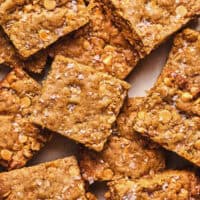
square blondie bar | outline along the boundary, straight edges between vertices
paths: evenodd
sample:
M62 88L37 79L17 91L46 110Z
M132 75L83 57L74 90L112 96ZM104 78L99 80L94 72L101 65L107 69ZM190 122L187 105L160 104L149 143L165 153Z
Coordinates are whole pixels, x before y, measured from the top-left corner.
M166 65L163 70L154 87L149 92L148 96L145 98L144 103L141 107L133 124L135 130L151 138L151 139L167 149L174 152L197 165L200 166L200 99L199 95L200 89L200 59L199 55L200 51L199 47L200 43L200 33L194 30L186 29L175 38L173 47Z
M18 51L20 55L26 58L34 54L40 50L45 48L57 40L61 37L77 29L82 26L88 22L88 14L87 9L83 0L39 0L41 1L33 0L23 1L7 0L3 0L0 5L0 23L14 45Z
M129 122L135 118L137 114L137 108L143 103L143 98L130 98L126 103L117 119L117 127L112 136L111 135L102 152L96 152L89 150L83 148L80 152L80 166L83 178L90 183L92 183L95 181L106 181L115 180L124 177L129 177L132 179L139 178L145 175L154 173L165 168L165 159L162 150L157 146L143 137L138 133L134 132L132 127Z
M8 169L12 169L21 167L25 165L27 161L31 159L34 154L40 150L45 143L49 140L50 134L48 133L44 133L38 128L31 123L28 118L33 110L32 105L35 101L35 97L40 94L41 86L24 72L20 69L17 68L12 71L1 81L0 86L0 117L1 121L0 132L0 165L1 165Z
M31 72L37 73L41 73L43 70L46 64L47 58L47 52L40 52L32 56L26 60L23 60L20 56L15 49L13 45L9 40L3 30L0 27L0 63L13 68L24 68Z
M115 26L111 20L111 16L104 10L102 4L90 0L89 10L90 16L90 23L76 31L74 35L70 37L66 37L62 39L50 47L49 54L51 57L55 57L57 55L61 55L72 58L81 63L87 65L94 67L96 70L109 73L111 75L116 77L120 79L125 79L130 72L136 65L139 59L137 52L125 39L122 34Z
M143 200L167 200L165 199L172 200L188 200L195 199L195 200L199 199L200 191L200 184L199 180L195 174L191 172L187 171L183 171L169 170L155 175L142 178L136 180L132 180L124 179L118 180L108 183L109 188L109 192L107 192L105 196L107 200L122 200L126 199Z
M45 163L30 167L19 169L4 173L0 173L0 199L11 200L22 200L26 199L30 200L43 199L61 200L59 199L74 200L87 200L84 187L84 183L80 175L80 171L75 157L72 156L57 160Z
M129 88L129 84L104 73L98 72L92 68L81 64L69 58L61 56L57 56L52 64L52 68L47 78L43 83L42 95L39 98L38 102L34 107L34 112L31 120L42 127L45 127L51 130L59 133L84 145L97 151L101 151L105 142L106 142L107 138L111 133L112 124L114 123L126 96Z
M142 0L135 0L137 1L129 0L103 0L104 3L109 9L113 16L113 20L116 24L122 31L125 37L129 40L132 45L134 45L140 54L141 58L148 54L156 47L174 33L196 16L200 14L200 1L198 0L174 1L176 0L148 0L150 1Z

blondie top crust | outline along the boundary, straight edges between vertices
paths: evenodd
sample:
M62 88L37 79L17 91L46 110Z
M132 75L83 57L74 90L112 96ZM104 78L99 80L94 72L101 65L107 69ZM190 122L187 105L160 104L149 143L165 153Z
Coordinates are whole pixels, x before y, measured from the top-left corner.
M147 136L167 149L175 152L179 155L199 166L200 166L200 118L199 114L200 103L199 98L200 84L200 70L199 66L200 61L199 54L199 33L188 29L186 29L175 38L174 45L173 47L166 65L163 70L154 87L150 90L148 95L144 101L144 105L141 107L133 124L135 130Z
M111 125L114 123L126 96L129 88L129 84L104 73L98 72L92 68L81 64L69 58L66 58L62 56L57 56L52 64L52 68L47 78L43 83L42 93L37 103L34 108L35 110L32 117L33 122L41 126L59 133L84 145L97 151L101 151L105 142L106 142L107 138L111 133Z
M40 50L45 48L56 41L59 38L77 29L82 26L88 22L88 14L87 9L83 0L26 0L28 1L22 0L18 1L12 0L5 0L1 2L0 9L0 23L14 45L18 51L20 55L26 58L32 55Z
M6 76L0 84L0 117L1 121L0 132L0 165L1 165L8 169L12 169L21 167L25 165L27 161L31 159L35 152L39 151L46 141L49 141L50 135L46 133L42 133L40 129L36 127L30 122L28 118L32 111L32 104L34 104L36 95L39 95L41 89L40 85L20 69L16 68Z
M188 200L195 199L195 200L199 199L200 191L199 179L195 175L194 173L187 171L181 171L169 170L155 175L142 178L136 180L132 180L124 179L118 180L108 183L109 188L109 192L106 193L106 199L111 200L133 199L136 200L166 200L164 199L173 200Z
M195 16L200 14L200 0L182 0L178 1L174 0L148 0L150 1L142 0L123 0L125 1L117 0L104 0L103 2L108 6L112 13L114 21L122 31L125 37L129 40L131 44L135 46L142 57L148 54L156 47L188 22Z
M78 199L83 200L87 200L84 187L84 183L81 178L79 168L75 157L66 157L66 158L58 160L40 164L35 166L19 169L4 173L0 173L0 199L11 200L22 200L26 199L31 200L41 199L56 200L62 199L71 200L76 200Z
M57 55L61 55L72 58L81 63L87 65L94 67L96 70L109 73L111 75L120 79L125 79L127 76L136 65L139 59L139 56L136 51L125 39L122 34L115 26L111 20L111 16L107 13L105 11L99 3L90 0L89 11L90 15L90 19L89 24L77 30L73 36L69 37L68 36L60 40L50 47L49 54L51 57L55 57Z
M117 118L117 127L113 129L113 133L110 137L104 148L102 152L97 153L90 150L82 149L80 155L80 165L82 174L84 179L91 183L95 181L104 181L113 180L122 177L130 177L133 179L141 177L141 176L156 172L164 168L165 168L165 159L162 150L158 146L151 142L146 138L142 137L141 134L134 132L132 125L133 120L137 115L137 111L140 105L141 106L143 102L143 98L129 98L124 105L122 110Z
M3 30L0 27L0 63L13 68L22 68L26 69L31 72L37 73L41 73L43 70L45 66L47 59L47 52L39 52L26 60L23 60L20 56L15 49L13 45L9 40Z

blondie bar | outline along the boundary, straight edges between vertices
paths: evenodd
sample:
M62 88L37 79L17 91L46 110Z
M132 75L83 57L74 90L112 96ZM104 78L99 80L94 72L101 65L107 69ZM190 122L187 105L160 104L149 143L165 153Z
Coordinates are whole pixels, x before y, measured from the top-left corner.
M56 41L59 38L77 29L82 26L88 22L88 14L87 9L83 0L41 0L43 1L31 0L26 1L24 0L19 1L11 0L3 0L0 5L0 23L4 30L11 40L18 51L20 55L26 58L34 54L40 50L45 48Z
M142 0L135 0L137 1L129 0L103 0L104 3L109 9L113 16L113 20L116 24L122 31L125 37L129 40L132 45L134 45L142 57L148 54L156 47L188 22L198 14L200 14L200 1L198 0L174 1L176 0L148 0L150 1Z
M161 173L151 176L141 178L137 180L133 180L123 179L114 181L108 184L109 188L109 192L106 193L105 197L109 200L152 200L150 199L157 200L192 200L190 199L198 200L200 196L200 184L199 180L194 173L187 171L178 171L172 170L170 171L165 171Z
M104 73L98 72L92 68L81 64L69 58L61 56L57 56L52 64L52 68L47 78L43 83L42 95L39 98L38 102L34 107L34 112L32 118L33 122L43 127L45 127L83 144L88 147L97 151L101 151L108 137L111 133L112 124L114 123L126 96L129 88L129 84Z
M66 158L41 164L35 166L19 169L4 173L0 173L0 199L11 200L22 200L26 199L30 200L43 199L61 200L59 199L74 200L87 200L84 187L84 183L81 178L79 168L75 157L66 157Z
M107 14L103 8L100 4L90 0L90 20L88 24L82 28L75 32L73 36L64 38L52 45L49 51L49 55L52 57L55 57L55 55L61 55L72 58L81 63L94 67L96 70L109 73L111 75L116 77L120 79L124 79L136 65L139 59L137 52L124 38L120 31L116 28L111 20L111 16Z
M6 76L4 80L0 84L0 117L1 121L0 132L0 165L1 165L8 169L18 168L24 166L29 159L33 156L35 152L39 151L44 144L49 138L50 134L46 133L42 133L40 129L30 123L28 118L30 114L33 110L31 105L34 104L36 95L39 95L41 88L39 84L21 70L16 68Z
M200 59L199 55L200 51L199 47L200 43L200 33L189 29L186 29L175 38L174 45L170 54L169 59L154 87L150 90L148 95L144 101L144 105L141 107L133 124L135 130L147 136L167 149L174 152L197 165L200 166L200 100L199 96L200 88Z
M45 66L47 59L47 52L40 52L32 56L26 60L23 60L18 54L13 45L9 40L3 30L0 27L0 64L3 64L11 67L24 68L31 72L37 73L41 73Z
M113 180L122 177L130 177L133 179L138 178L144 175L158 171L165 167L165 160L162 151L154 144L147 139L143 137L138 133L134 132L132 127L130 123L132 119L136 117L138 106L142 104L142 98L130 98L126 104L117 119L117 129L120 131L115 131L108 141L103 151L98 153L93 151L84 149L80 151L80 166L82 175L84 179L91 183L95 181L104 181Z

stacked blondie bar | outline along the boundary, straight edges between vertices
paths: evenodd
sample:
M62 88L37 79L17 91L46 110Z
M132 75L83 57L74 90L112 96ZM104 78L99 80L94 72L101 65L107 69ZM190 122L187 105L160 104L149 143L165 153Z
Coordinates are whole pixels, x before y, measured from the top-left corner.
M10 72L3 78L0 84L0 166L4 167L0 175L0 200L93 200L98 199L90 192L90 185L96 182L106 182L108 186L105 198L111 200L200 200L200 180L197 172L200 165L200 32L189 28L180 29L200 15L200 0L89 0L0 0L0 64L11 68ZM146 97L128 97L128 91L131 85L125 80L140 60L147 56L157 47L174 34L172 48L166 63L154 86L148 91ZM59 134L79 144L78 154L44 163L27 167L28 163L45 145L48 150L48 143L54 134ZM181 169L170 169L166 155L172 152L185 159L194 167ZM51 69L40 83L36 77L42 75L49 65Z

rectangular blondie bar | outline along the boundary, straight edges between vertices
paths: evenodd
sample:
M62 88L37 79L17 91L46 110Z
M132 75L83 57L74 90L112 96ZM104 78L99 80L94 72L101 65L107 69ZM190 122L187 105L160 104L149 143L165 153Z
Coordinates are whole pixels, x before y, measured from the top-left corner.
M93 183L95 181L108 181L113 180L124 177L131 177L132 179L139 178L142 176L159 171L165 167L165 159L162 150L157 146L143 137L138 133L134 132L131 124L132 120L136 117L137 113L138 106L142 105L143 98L130 98L127 102L117 119L117 131L113 132L113 134L108 140L102 152L96 152L89 150L83 148L80 152L80 166L83 178L89 182L89 183Z
M0 173L0 199L11 200L23 200L27 199L29 200L44 199L61 200L59 199L74 200L87 200L84 187L84 183L81 178L79 168L76 160L74 156L68 157L54 161L49 162L30 167L19 169L4 173Z
M126 96L129 88L129 84L123 81L117 79L105 73L99 72L90 67L81 64L69 58L61 56L57 56L54 61L50 72L43 84L42 93L37 103L34 107L35 110L32 117L32 121L37 124L59 133L84 145L97 151L101 151L105 142L106 142L107 138L111 133L112 124L114 123Z
M57 40L61 37L77 29L82 26L88 22L88 14L86 6L83 0L39 0L41 1L33 0L29 0L27 1L23 0L19 1L11 0L3 0L0 5L0 23L4 30L11 40L21 56L26 58L34 54L40 50L45 48Z
M169 170L155 175L142 178L136 180L132 180L124 179L118 180L108 183L109 188L109 192L106 193L106 199L111 200L123 200L127 199L127 200L131 199L138 200L166 200L164 199L173 200L188 200L195 199L195 200L199 199L200 191L200 184L199 180L194 173L187 171L181 171Z
M144 103L141 107L133 124L135 130L147 136L167 149L174 152L197 165L200 166L200 92L200 49L199 50L200 42L200 33L194 30L186 29L175 38L173 47L166 65L163 70L154 87L149 92L148 96L145 98Z
M108 7L113 16L113 20L122 31L125 37L129 40L131 44L135 46L142 57L148 54L156 47L174 33L196 16L200 14L200 1L198 0L174 1L176 0L148 0L150 1L142 0L135 0L137 1L129 0L103 0L104 4Z
M31 123L28 118L33 111L32 106L35 101L35 97L40 94L41 86L24 72L20 69L17 68L12 71L1 81L0 86L0 117L1 121L0 132L0 165L4 166L5 168L10 169L19 168L24 166L28 160L30 160L34 154L40 150L44 144L48 141L50 137L50 133L45 133Z
M111 20L111 16L104 10L102 4L90 0L90 13L90 23L76 31L74 35L70 37L66 37L62 39L50 47L49 54L51 57L55 57L57 55L61 55L72 58L81 63L87 65L94 67L96 70L109 73L111 75L116 77L120 79L125 79L130 72L136 65L139 59L139 56L136 50L125 39L122 34L115 26Z

